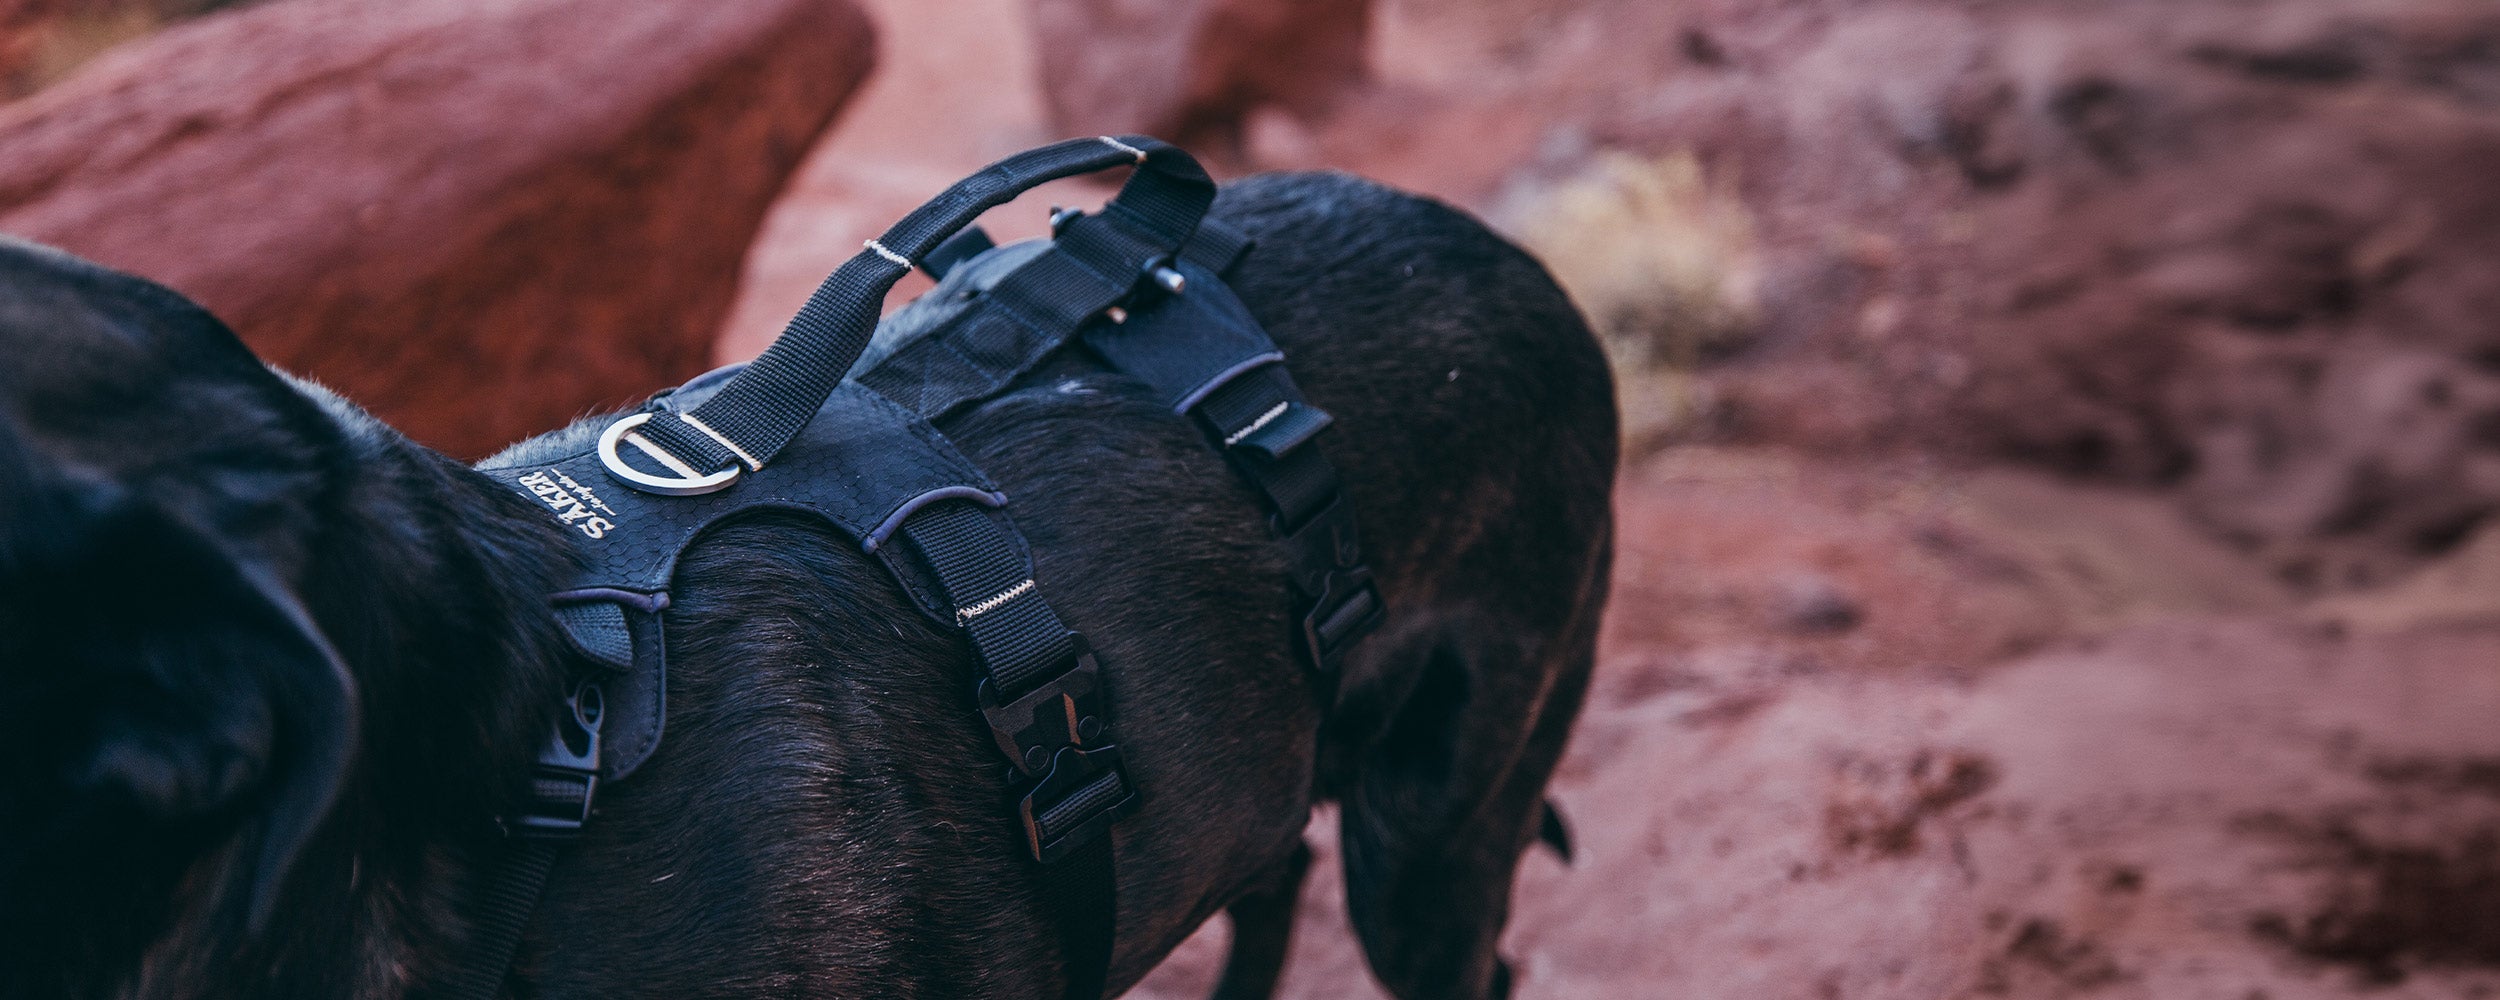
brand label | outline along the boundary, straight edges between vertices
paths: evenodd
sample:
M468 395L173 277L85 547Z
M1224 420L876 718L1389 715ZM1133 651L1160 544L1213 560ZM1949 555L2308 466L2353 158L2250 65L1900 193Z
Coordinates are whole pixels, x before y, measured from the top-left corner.
M598 497L593 490L555 469L551 468L519 477L517 481L548 505L560 521L576 528L592 539L601 539L622 518Z

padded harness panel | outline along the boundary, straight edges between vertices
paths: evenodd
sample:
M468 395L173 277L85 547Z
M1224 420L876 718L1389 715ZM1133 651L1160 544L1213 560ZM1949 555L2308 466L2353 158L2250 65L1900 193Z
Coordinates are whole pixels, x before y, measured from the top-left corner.
M839 387L770 469L744 477L724 491L697 496L658 496L634 490L609 478L592 448L550 462L481 468L509 487L540 502L573 531L587 568L556 600L560 620L580 651L615 671L603 684L608 706L602 776L613 781L632 773L656 746L664 714L665 662L660 617L677 560L702 532L731 515L752 510L786 510L818 517L884 560L923 612L951 626L954 612L920 572L884 546L905 518L933 502L956 500L989 509L1007 502L996 486L928 424L881 395L851 382ZM657 401L662 406L698 404L737 370L733 367L703 376Z

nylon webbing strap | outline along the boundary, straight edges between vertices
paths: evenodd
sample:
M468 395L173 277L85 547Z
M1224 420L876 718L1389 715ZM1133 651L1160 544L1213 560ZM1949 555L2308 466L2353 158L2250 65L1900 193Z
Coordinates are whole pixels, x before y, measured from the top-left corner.
M1095 1000L1104 994L1112 951L1116 883L1111 839L1105 835L1043 870L1037 890L1047 912L1054 918L1059 932L1069 1000Z
M1008 695L1018 695L1066 665L1079 653L1077 638L1041 597L1024 550L982 508L966 502L943 502L923 509L905 522L901 531L935 576L946 600L955 608L956 625L965 632L986 675Z
M475 933L457 966L434 995L444 1000L493 1000L499 993L529 919L541 895L558 846L549 840L516 839L491 873L477 907Z
M984 675L977 697L998 744L1020 776L1010 793L1032 857L1039 865L1036 890L1060 931L1071 1000L1096 1000L1104 989L1113 940L1116 892L1109 825L1137 808L1139 797L1122 764L1097 663L1077 633L1067 627L1040 595L1029 554L996 513L964 501L932 503L905 520L899 532L934 578Z
M719 471L735 464L753 472L772 460L817 411L872 338L886 292L919 260L983 212L1049 180L1128 165L1138 167L1099 215L1088 252L1093 270L1130 274L1182 248L1214 196L1215 185L1193 158L1166 144L1140 135L1070 140L1009 157L962 181L913 212L841 266L815 291L778 340L718 393L687 412L660 412L639 429L642 438L699 472ZM1033 301L1026 306L1054 318L1100 295L1095 282L1070 284L1065 301Z
M1347 649L1379 625L1385 610L1363 556L1351 505L1343 497L1341 480L1312 440L1334 421L1324 412L1308 403L1281 364L1268 363L1237 375L1211 391L1190 412L1262 500L1270 514L1270 526L1285 549L1289 582L1296 593L1300 652L1311 669L1333 673Z
M1245 475L1277 518L1279 531L1288 531L1307 522L1338 494L1341 484L1332 466L1316 450L1300 447L1333 421L1324 412L1308 405L1283 377L1282 367L1270 365L1239 376L1209 395L1194 411L1244 470Z

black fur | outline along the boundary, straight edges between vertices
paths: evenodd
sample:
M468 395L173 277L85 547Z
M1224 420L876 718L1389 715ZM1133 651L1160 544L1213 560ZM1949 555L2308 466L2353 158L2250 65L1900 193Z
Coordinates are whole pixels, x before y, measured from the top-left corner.
M34 248L0 245L0 356L27 360L0 369L0 952L0 997L421 997L465 944L460 909L495 838L485 821L513 797L568 663L543 599L570 567L564 541L544 514L317 390L267 373L215 320L160 288ZM1615 440L1611 386L1587 329L1538 265L1457 212L1339 176L1261 178L1226 188L1215 212L1260 240L1231 280L1340 428L1322 441L1348 481L1391 618L1350 660L1332 704L1289 655L1282 566L1245 490L1189 429L1083 358L1062 358L942 429L1009 491L1051 603L1099 649L1144 811L1116 827L1120 877L1115 988L1131 984L1208 917L1231 906L1240 944L1220 995L1264 997L1282 958L1311 804L1340 800L1353 919L1380 979L1402 998L1500 996L1508 981L1494 954L1517 857L1540 833L1543 788L1582 697L1604 592ZM666 741L558 866L517 965L516 996L1056 997L1059 955L1000 805L1001 762L970 704L967 650L912 610L855 545L807 519L767 513L720 528L686 554L666 622L672 671ZM335 773L335 797L300 850L286 850L288 819ZM362 708L325 730L315 718L324 684ZM253 879L279 887L266 929L252 929ZM550 449L596 430L594 421L515 449ZM345 758L321 748L344 730L356 743Z

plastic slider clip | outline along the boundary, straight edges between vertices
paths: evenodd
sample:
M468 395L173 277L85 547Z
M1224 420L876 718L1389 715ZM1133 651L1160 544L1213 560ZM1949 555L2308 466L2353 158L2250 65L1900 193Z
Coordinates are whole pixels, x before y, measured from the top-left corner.
M1273 525L1285 546L1292 583L1304 599L1297 638L1307 665L1321 672L1333 671L1345 648L1380 625L1385 609L1370 571L1363 563L1355 520L1349 503L1340 493L1323 508L1289 531L1280 524Z
M604 708L601 690L596 683L584 681L565 700L565 710L555 722L548 743L542 747L533 774L531 798L526 810L505 820L505 831L512 836L537 839L571 839L586 825L593 808L601 762L601 728Z
M1384 619L1385 608L1368 567L1332 570L1325 575L1320 595L1311 602L1299 621L1301 653L1312 669L1321 673L1333 673L1339 668L1342 655L1352 644L1377 628Z
M1113 823L1137 810L1141 798L1128 780L1118 747L1106 745L1093 748L1070 746L1059 749L1041 780L1020 800L1017 810L1033 860L1044 864L1052 864L1106 832Z

